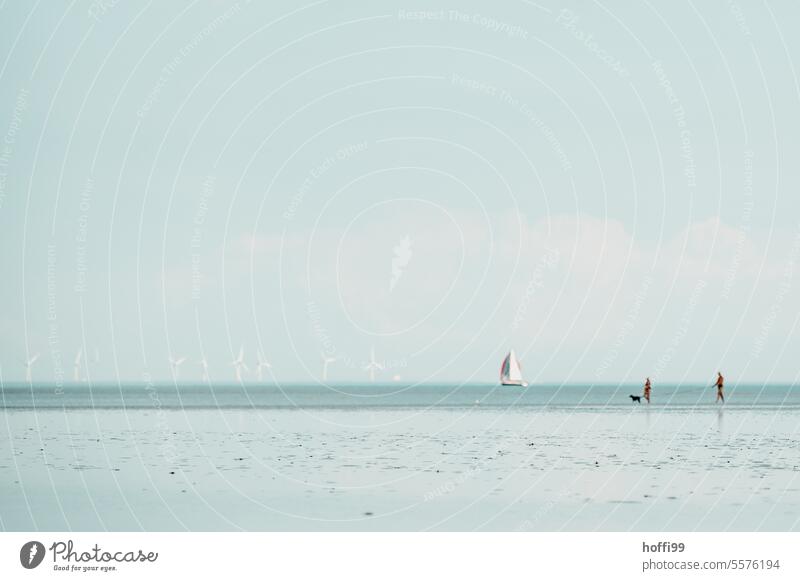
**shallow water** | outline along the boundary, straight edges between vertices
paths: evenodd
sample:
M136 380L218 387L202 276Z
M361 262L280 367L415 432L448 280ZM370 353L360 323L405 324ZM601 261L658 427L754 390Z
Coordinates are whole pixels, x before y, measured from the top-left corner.
M631 389L603 386L580 402L579 388L548 402L545 393L500 391L488 386L468 386L445 396L426 386L419 396L382 393L363 406L363 385L348 395L326 395L309 388L264 391L254 408L241 403L242 391L232 388L212 406L182 390L171 395L160 388L150 402L125 391L125 409L111 407L112 395L102 395L103 407L80 406L87 393L40 397L33 389L36 409L22 405L25 395L5 393L0 419L0 527L7 530L645 530L800 530L800 465L797 393L788 387L731 391L724 409L706 403L711 389L701 392L705 401L692 404L687 392L676 393L669 404L663 389L655 393L657 403L649 407L617 401ZM282 398L307 403L294 408L274 403ZM424 398L437 398L446 403L424 404Z
M446 408L482 406L497 408L542 407L559 408L592 407L596 408L631 407L629 394L641 395L642 386L609 384L587 385L534 385L527 388L509 387L485 384L433 384L411 385L393 383L389 384L324 385L316 384L256 385L143 384L42 386L6 385L0 389L0 408L11 409L85 408L98 409L151 409L155 407L187 409L254 408L330 408L342 409L363 408ZM800 385L774 384L743 384L726 387L727 406L754 409L800 408ZM652 405L676 409L715 406L716 390L712 386L685 385L659 385L653 390Z

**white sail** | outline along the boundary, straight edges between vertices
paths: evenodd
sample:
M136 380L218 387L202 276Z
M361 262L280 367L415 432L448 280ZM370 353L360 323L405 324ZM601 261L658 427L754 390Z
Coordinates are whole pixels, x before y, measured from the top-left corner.
M528 385L523 381L520 364L513 349L512 349L505 358L501 367L501 383L504 385L519 385L523 386Z

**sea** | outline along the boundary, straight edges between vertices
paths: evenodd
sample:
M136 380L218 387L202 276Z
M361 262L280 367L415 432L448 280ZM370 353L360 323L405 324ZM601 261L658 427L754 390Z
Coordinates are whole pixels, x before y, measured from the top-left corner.
M301 384L184 384L121 383L93 385L83 384L63 386L47 385L35 386L12 384L0 388L0 409L151 409L155 406L170 409L354 409L366 408L453 409L481 406L494 409L537 408L582 411L623 408L628 409L633 403L629 395L641 395L641 386L608 384L531 385L526 388L493 384L349 384L345 385ZM740 384L725 388L726 407L761 409L800 408L800 385L782 384ZM664 385L654 388L650 404L666 412L717 406L715 386Z
M4 384L0 395L0 530L226 531L231 530L299 531L714 531L800 531L800 386L780 384L740 384L727 387L725 404L715 403L716 389L706 385L654 385L651 404L633 402L629 396L641 394L640 385L533 385L523 388L483 384L400 384L282 385L105 384L45 385Z

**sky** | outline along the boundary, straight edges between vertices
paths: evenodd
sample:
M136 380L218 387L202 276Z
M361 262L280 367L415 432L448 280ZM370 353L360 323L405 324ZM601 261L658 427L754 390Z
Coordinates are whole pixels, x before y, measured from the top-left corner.
M34 383L199 381L205 358L211 383L235 380L233 361L243 348L247 381L256 381L258 354L272 365L261 369L265 382L322 382L323 358L329 358L327 382L369 381L366 366L374 352L378 382L495 382L502 357L514 347L530 382L707 382L720 370L733 382L791 382L797 379L800 235L800 39L792 32L800 12L796 2L499 2L422 3L358 2L96 2L4 2L0 6L0 380L25 382L28 358Z

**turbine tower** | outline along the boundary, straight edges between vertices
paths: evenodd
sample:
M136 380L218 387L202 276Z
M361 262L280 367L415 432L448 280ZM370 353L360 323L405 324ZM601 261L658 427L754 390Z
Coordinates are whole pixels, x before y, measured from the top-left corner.
M171 357L169 360L170 364L172 373L175 381L177 381L179 377L180 365L186 361L186 357L182 357L175 359Z
M384 365L376 361L375 356L375 350L373 345L370 352L370 360L368 364L364 366L364 370L368 371L370 378L370 382L374 382L375 378L375 372L384 369Z
M263 376L263 372L261 371L265 368L270 370L272 367L268 360L264 357L263 353L259 352L257 356L257 368L256 366L258 380L262 382Z
M78 352L74 360L73 374L73 378L74 382L80 382L81 361L83 353L81 347Z
M232 361L230 365L234 366L235 372L236 381L240 383L242 382L242 370L248 371L247 366L244 361L244 355L243 344L242 344L237 358Z
M209 366L206 358L204 357L198 362L201 367L201 380L205 382L209 381Z
M321 354L323 362L322 377L322 381L327 381L328 375L328 368L329 364L337 361L336 357L331 357L322 352Z
M33 364L37 361L41 354L37 353L31 357L27 359L25 363L26 367L26 382L31 383L32 379L32 368Z

